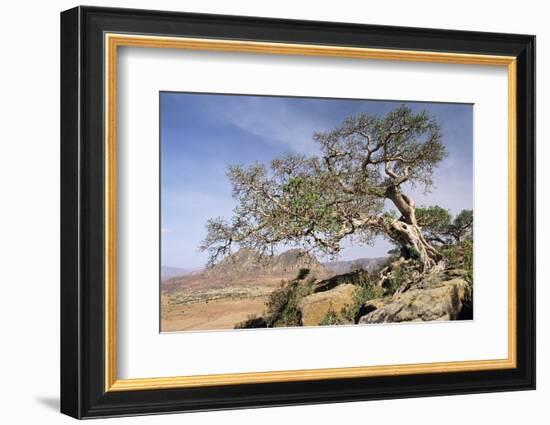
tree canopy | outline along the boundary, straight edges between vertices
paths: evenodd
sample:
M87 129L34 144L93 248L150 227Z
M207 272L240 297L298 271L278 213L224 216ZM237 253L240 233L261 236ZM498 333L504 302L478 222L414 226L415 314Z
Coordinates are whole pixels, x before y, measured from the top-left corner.
M423 232L426 238L429 242L441 244L460 243L466 238L471 238L473 225L473 210L463 210L453 219L449 211L439 206L431 206L429 207L420 207L416 209L416 214L419 226L421 226Z
M328 255L338 255L343 238L350 237L361 243L371 244L377 234L383 234L403 247L411 256L420 258L426 267L431 265L439 256L424 238L419 229L413 200L402 191L403 185L419 186L427 191L431 189L434 169L446 155L439 126L434 117L425 111L416 113L406 106L400 106L383 117L363 113L348 118L339 126L331 131L315 133L313 137L320 149L320 155L308 156L290 153L274 159L267 165L257 163L247 167L232 164L227 171L236 204L233 217L229 220L219 217L208 220L206 237L200 248L209 251L209 265L213 264L230 252L232 245L254 249L262 253L271 253L280 244L300 246L307 250L315 250ZM392 202L400 216L385 208L386 198Z

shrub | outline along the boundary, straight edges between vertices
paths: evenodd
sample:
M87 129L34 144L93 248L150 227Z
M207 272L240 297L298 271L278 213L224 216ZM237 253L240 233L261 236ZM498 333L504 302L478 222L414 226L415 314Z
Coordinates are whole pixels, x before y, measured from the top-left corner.
M443 252L444 257L447 263L451 267L460 268L465 270L466 274L465 278L468 283L473 284L473 243L471 239L466 239L459 245L452 245L446 246Z
M331 326L343 324L343 322L337 313L333 310L331 306L320 323L318 324L321 326Z
M296 280L302 280L306 278L310 273L310 269L306 268L301 268L298 273Z
M417 261L421 259L421 255L419 251L414 248L410 248L409 252L410 258L416 261Z
M470 285L473 284L473 244L471 239L464 241L462 246L464 251L463 256L463 266L466 273L465 279Z
M407 271L401 264L399 264L393 268L393 272L388 280L386 281L385 288L388 294L394 294L409 277Z
M372 274L362 274L361 279L358 283L353 293L353 298L352 303L342 308L341 313L344 319L355 324L359 318L357 317L363 305L368 301L373 299L382 297L384 294L384 289L376 285L376 277Z
M302 316L298 305L301 299L311 293L314 281L314 279L308 279L304 280L309 274L310 270L305 268L299 270L297 277L288 283L282 282L279 288L271 293L266 303L266 322L268 327L297 326L302 326Z
M270 294L266 304L267 313L266 314L268 327L287 326L301 326L301 313L298 307L296 297L298 282L293 281L288 283L283 283L275 290Z
M267 327L267 323L263 317L258 317L255 315L249 315L247 319L247 320L237 323L234 327L234 329L261 328L265 328Z
M456 245L446 245L442 250L443 257L448 266L455 268L457 267L462 268L463 266L463 253L462 246Z

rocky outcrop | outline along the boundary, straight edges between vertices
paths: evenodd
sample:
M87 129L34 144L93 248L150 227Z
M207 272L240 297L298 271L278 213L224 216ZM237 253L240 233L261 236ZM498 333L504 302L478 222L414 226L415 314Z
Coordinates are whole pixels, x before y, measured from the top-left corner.
M321 280L312 280L301 278L296 278L285 284L271 294L265 317L251 317L246 321L237 324L234 328L257 328L264 327L333 325L349 323L369 324L374 323L443 321L472 319L473 303L472 285L468 282L467 273L459 269L445 269L443 265L425 274L407 271L404 261L394 263L384 271L383 275L371 275L362 270Z
M348 284L356 285L360 278L362 273L366 273L367 272L358 271L334 276L315 282L312 288L312 292L316 293L328 291L340 286Z
M472 289L470 284L461 277L450 277L448 273L444 272L423 281L412 285L406 290L387 297L370 300L362 308L362 314L358 322L363 324L372 323L403 322L408 321L444 321L471 318L472 304ZM460 275L457 271L454 275Z
M356 286L351 284L341 284L332 289L321 292L314 293L301 299L298 306L302 315L302 322L303 326L312 326L319 325L330 310L339 313L344 306L348 305L352 302L354 289L355 290Z

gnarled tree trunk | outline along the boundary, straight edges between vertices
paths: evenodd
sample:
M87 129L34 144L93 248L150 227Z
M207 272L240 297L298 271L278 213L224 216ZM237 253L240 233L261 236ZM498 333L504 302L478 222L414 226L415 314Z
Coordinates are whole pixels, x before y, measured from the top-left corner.
M442 256L425 240L420 229L417 225L408 224L401 220L396 220L390 224L390 236L401 248L402 256L406 259L412 258L419 263L422 271L427 271L438 263Z
M390 224L389 235L401 248L403 256L407 259L412 258L420 264L422 271L427 271L436 265L441 259L441 254L433 247L428 243L422 234L421 229L417 223L415 215L415 205L413 200L401 192L398 186L389 186L386 190L386 197L392 201L401 214L401 217Z

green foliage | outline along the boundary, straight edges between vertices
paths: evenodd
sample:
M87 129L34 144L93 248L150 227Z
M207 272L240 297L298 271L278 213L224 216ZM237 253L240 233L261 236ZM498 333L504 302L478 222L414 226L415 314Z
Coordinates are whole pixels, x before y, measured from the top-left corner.
M384 289L376 286L376 275L367 273L363 273L356 283L356 287L353 293L353 299L351 304L342 308L341 313L342 317L349 322L354 323L356 322L358 313L363 305L370 300L382 297L384 294Z
M473 284L473 242L471 239L467 239L462 245L463 251L464 251L463 256L463 266L466 273L466 277L465 275L466 280L470 285Z
M298 280L302 280L306 278L310 273L310 269L306 268L301 268L298 273L297 277L295 278Z
M385 287L386 291L390 294L394 294L410 277L410 276L406 269L402 265L398 265L393 268L390 278L387 281Z
M299 307L299 303L302 298L311 294L314 280L310 279L304 280L309 274L310 270L305 268L299 270L297 277L293 280L289 282L282 282L280 286L270 294L266 304L266 323L268 327L302 326L302 316Z
M466 274L465 278L468 283L473 284L473 240L469 238L464 240L461 244L449 245L444 248L443 252L444 258L449 267L461 269L465 270Z
M416 218L420 226L425 228L430 227L436 230L442 230L446 228L451 222L451 216L448 210L436 205L437 206L433 206L425 207L423 206L416 208Z
M452 224L449 229L449 232L455 240L459 244L463 239L467 238L471 238L472 234L473 218L473 210L462 210L455 218Z
M313 208L317 208L322 213L326 207L322 200L321 194L314 191L315 179L311 177L301 176L297 176L289 179L288 183L282 187L283 192L287 193L292 196L290 205L298 211L301 210Z
M442 251L443 257L446 263L449 267L456 268L462 268L462 262L463 258L461 248L456 245L448 245L443 247Z
M255 315L249 315L247 319L244 321L237 323L234 327L234 329L242 329L261 328L265 328L267 327L267 323L264 318L260 317L258 317Z
M333 310L331 306L320 323L318 324L321 326L331 326L344 324L344 323L338 314Z
M409 251L410 258L414 260L420 260L421 257L420 252L413 247L410 247L408 251Z
M282 283L280 287L271 293L266 303L266 320L268 327L301 326L301 312L298 307L298 303L300 298L299 293L299 282L295 281L292 281L287 283Z
M448 210L442 208L436 205L437 206L423 207L418 207L415 212L417 221L419 226L422 227L424 233L427 239L431 242L437 242L445 245L449 227L451 224L451 215Z
M425 111L417 112L403 104L384 116L370 115L363 113L350 117L333 130L314 134L313 138L319 146L319 155L308 156L288 153L274 159L268 164L256 164L246 167L235 165L229 167L227 174L233 189L233 196L236 202L235 215L229 220L219 217L208 220L206 236L199 249L208 251L210 266L231 253L231 245L254 249L262 253L271 252L280 244L301 245L326 255L336 255L340 252L342 239L351 237L363 244L372 244L378 234L384 234L391 238L391 223L397 219L395 215L386 211L385 202L389 188L398 189L405 183L431 188L433 171L446 155L439 126L434 116Z
M443 245L448 245L454 243L458 243L467 238L471 237L473 222L473 210L462 210L453 220L449 211L437 206L419 207L416 210L416 216L418 224L421 228L426 239L430 242L434 242Z

